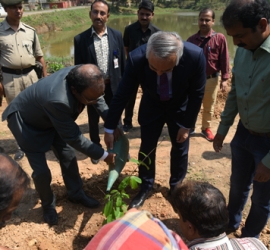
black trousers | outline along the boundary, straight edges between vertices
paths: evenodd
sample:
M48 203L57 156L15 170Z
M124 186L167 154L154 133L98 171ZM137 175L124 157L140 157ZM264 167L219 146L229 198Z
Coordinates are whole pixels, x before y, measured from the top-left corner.
M88 117L89 133L90 140L101 147L99 133L99 122L100 116L96 110L93 105L88 105L87 108ZM109 83L105 85L105 94L104 98L107 105L109 106L113 97L113 94L111 88L110 83Z
M141 143L138 159L141 161L146 157L140 153L141 152L149 156L151 162L150 164L148 158L144 161L147 166L148 164L149 170L144 166L142 165L139 166L139 176L142 180L142 184L141 188L147 189L151 189L154 183L155 176L156 170L155 171L156 163L155 165L156 153L156 147L164 125L167 124L169 134L172 147L170 153L170 175L169 185L172 190L178 182L182 181L185 177L187 172L189 143L189 138L182 143L177 143L176 138L179 128L179 126L170 118L166 115L163 116L146 125L141 125Z
M123 120L124 125L132 125L132 120L134 112L134 108L136 100L138 89L137 87L136 91L134 91L131 97L130 97L128 102L125 108L125 116Z
M85 193L82 188L83 184L79 173L77 161L74 149L62 140L62 139L55 129L48 130L48 135L47 137L42 134L47 132L46 131L38 130L25 123L21 117L19 112L15 112L8 117L8 125L22 150L24 151L28 159L30 165L33 171L32 174L36 189L41 199L43 207L48 206L53 202L53 194L50 186L52 177L51 172L47 164L45 153L51 148L59 161L63 178L67 191L68 196L76 200Z
M83 184L79 173L77 161L74 149L64 142L58 134L56 134L53 143L51 147L55 155L59 161L63 178L67 191L69 197L76 199L76 197L80 197L83 193L82 188ZM50 188L50 184L52 176L46 160L45 152L29 152L24 150L27 157L30 165L33 170L32 176L33 180L41 178L47 180L47 184L42 189L46 189ZM39 190L36 191L40 192Z

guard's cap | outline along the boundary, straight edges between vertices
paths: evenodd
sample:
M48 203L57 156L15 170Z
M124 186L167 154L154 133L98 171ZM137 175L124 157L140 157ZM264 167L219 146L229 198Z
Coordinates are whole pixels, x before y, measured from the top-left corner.
M20 4L22 3L22 0L0 0L0 3L4 6L10 6Z
M139 5L139 10L142 8L146 9L152 12L154 12L154 4L149 0L142 0L142 1Z

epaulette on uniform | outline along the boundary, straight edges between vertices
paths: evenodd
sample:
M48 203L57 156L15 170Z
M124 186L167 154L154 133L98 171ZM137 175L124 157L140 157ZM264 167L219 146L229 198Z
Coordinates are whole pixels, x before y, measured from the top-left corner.
M22 22L23 25L28 28L33 30L34 31L36 30L32 27Z

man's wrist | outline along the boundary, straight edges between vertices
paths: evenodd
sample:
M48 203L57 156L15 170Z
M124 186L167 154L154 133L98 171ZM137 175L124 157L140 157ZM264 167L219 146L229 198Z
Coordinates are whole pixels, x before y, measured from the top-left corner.
M109 153L108 152L104 150L104 154L103 155L99 160L103 160L106 159Z

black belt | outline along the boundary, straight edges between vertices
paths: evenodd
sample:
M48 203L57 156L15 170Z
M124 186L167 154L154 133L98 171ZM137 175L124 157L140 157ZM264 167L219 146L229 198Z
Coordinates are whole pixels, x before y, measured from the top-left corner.
M31 66L31 67L23 69L12 69L4 67L1 67L2 71L2 72L10 74L14 74L19 75L26 74L33 70L34 68L34 66Z
M270 139L270 132L268 133L260 133L249 130L247 131L251 132L249 133L255 136L264 137L269 137Z
M208 79L218 77L219 73L217 72L215 73L214 73L206 77Z

